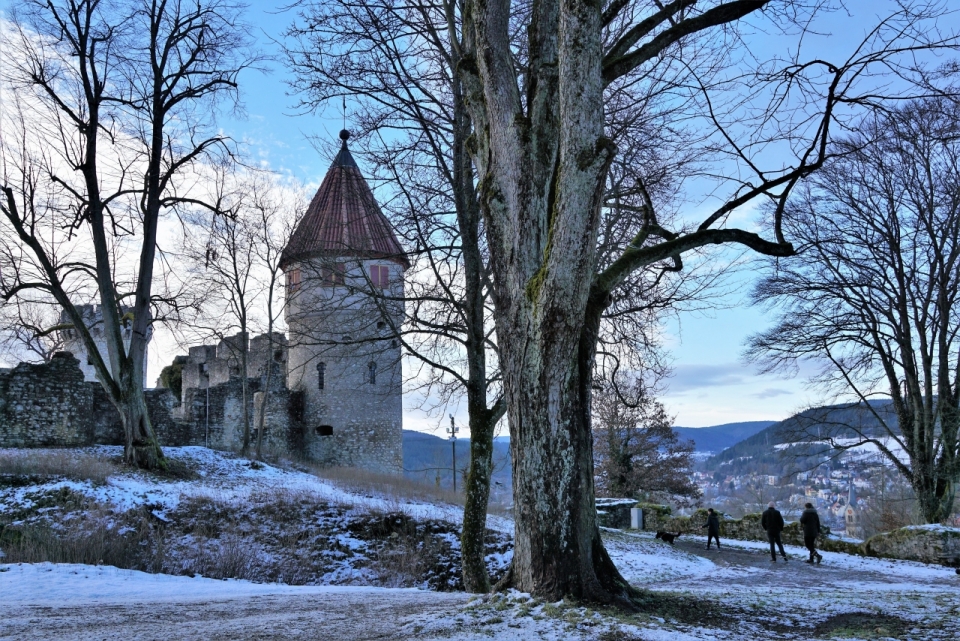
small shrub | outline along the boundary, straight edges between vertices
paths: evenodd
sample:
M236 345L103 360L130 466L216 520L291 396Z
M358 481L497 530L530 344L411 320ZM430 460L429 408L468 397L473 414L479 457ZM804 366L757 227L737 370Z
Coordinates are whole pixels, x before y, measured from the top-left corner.
M3 548L6 563L67 563L97 565L102 564L131 569L140 569L140 537L138 532L121 534L118 529L99 523L83 530L61 533L45 525L25 526L21 528L4 528Z

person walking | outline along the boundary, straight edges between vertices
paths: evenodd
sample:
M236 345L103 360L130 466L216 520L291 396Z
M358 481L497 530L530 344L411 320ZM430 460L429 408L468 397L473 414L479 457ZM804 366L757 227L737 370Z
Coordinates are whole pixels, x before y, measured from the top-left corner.
M775 507L775 503L771 501L768 505L768 509L763 512L761 520L761 525L766 532L770 547L772 562L776 563L776 554L775 545L779 547L779 550L784 562L787 562L788 558L785 552L781 536L784 526L784 521L782 515Z
M720 550L719 533L720 524L718 516L712 508L708 508L708 513L707 522L703 527L707 529L708 538L706 550L710 549L711 540L715 540L718 552Z
M811 503L806 503L805 508L800 518L800 522L803 531L805 547L810 551L810 557L806 562L810 564L816 563L820 564L822 557L816 550L815 546L817 537L821 531L819 516Z

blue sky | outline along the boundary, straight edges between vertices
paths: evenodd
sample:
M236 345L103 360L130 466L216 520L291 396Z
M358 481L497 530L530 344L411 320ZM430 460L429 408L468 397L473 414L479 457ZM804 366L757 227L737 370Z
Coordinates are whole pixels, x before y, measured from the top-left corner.
M747 307L743 299L750 284L750 278L739 277L731 285L735 291L724 298L725 308L706 313L684 313L667 327L674 374L667 382L663 399L679 425L694 427L749 420L780 420L811 400L798 379L786 380L768 375L762 376L739 361L746 336L768 324L770 320L759 309ZM282 63L269 63L269 73L249 72L243 82L244 119L228 118L223 121L224 129L249 145L259 159L274 169L291 175L309 185L319 184L337 147L337 134L342 126L340 110L336 107L321 115L297 113L295 96L290 96ZM269 38L277 38L292 18L291 14L273 12L262 2L251 6L251 22L261 29L256 35L268 53L277 53ZM425 417L415 410L408 410L404 427L429 430L436 425L443 430L448 424L447 419ZM331 145L318 151L307 141L310 135L329 140ZM465 423L465 410L455 411L459 423Z

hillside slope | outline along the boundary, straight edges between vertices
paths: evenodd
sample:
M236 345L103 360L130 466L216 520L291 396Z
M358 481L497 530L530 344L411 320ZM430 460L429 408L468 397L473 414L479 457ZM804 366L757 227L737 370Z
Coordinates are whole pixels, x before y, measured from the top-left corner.
M775 421L749 421L724 424L714 426L698 428L682 427L674 427L674 431L682 438L694 441L696 452L720 452L746 439L776 423Z
M449 487L452 483L452 472L451 468L452 450L451 441L429 433L403 430L403 468L406 476L433 483L439 471L441 487ZM508 438L496 438L494 442L494 472L492 477L493 483L499 483L504 487L509 487L512 479L510 461L509 442ZM470 441L466 438L458 438L456 448L458 485L469 464L469 453Z
M896 423L890 401L870 401L870 406L845 404L825 406L809 409L773 424L711 457L704 463L707 469L712 470L725 463L739 460L741 467L748 464L763 467L780 465L775 446L787 443L802 443L811 441L821 436L831 435L840 438L849 438L855 436L850 426L855 426L866 433L879 435L886 434L876 415L890 424ZM814 455L826 446L812 444L807 448L806 455ZM802 454L796 447L792 452L796 456ZM763 474L768 470L758 470Z

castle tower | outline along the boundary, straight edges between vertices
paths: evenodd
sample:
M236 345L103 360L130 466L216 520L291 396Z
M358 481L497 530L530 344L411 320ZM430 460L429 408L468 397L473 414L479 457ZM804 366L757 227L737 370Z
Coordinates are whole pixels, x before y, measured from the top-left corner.
M410 266L390 224L380 208L347 147L348 131L341 131L342 147L282 254L280 265L286 277L285 316L288 328L287 386L302 395L303 443L306 456L327 465L357 466L399 472L402 468L402 384L399 342L393 337L403 318L403 273Z
M63 344L63 351L71 352L79 362L85 381L97 382L97 379L92 359L88 352L79 332L75 329L59 329L59 336ZM76 305L79 312L101 356L105 362L109 363L107 344L104 334L102 307L92 304ZM122 307L121 332L125 349L129 349L132 333L132 307ZM147 344L145 348L144 361L148 360L148 350L153 331L152 325L148 325ZM61 311L59 323L62 326L70 326L71 322L65 311ZM146 389L146 368L145 366L143 385Z

